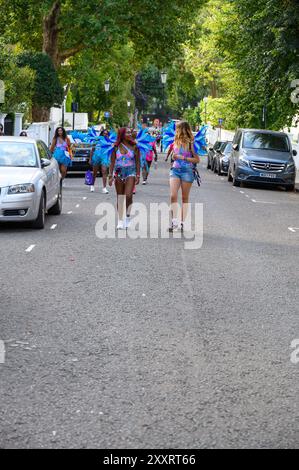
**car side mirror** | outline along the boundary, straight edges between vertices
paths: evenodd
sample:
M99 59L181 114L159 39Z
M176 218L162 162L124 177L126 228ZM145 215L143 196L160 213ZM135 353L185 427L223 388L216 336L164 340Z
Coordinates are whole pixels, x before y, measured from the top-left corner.
M41 161L41 167L44 168L45 168L51 165L51 161L45 158L42 158Z
M297 156L298 153L297 150L293 150L292 154L294 155L292 156Z
M233 150L238 151L239 149L239 145L238 144L234 144L233 146Z

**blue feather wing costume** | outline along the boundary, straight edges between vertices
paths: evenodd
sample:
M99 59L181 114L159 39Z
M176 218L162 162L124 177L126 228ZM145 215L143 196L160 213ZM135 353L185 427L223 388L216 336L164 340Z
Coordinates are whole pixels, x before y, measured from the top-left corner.
M206 134L209 126L205 125L199 130L195 137L194 142L194 147L196 154L201 156L206 155L206 149L207 145Z
M163 131L162 144L163 151L166 152L170 145L173 144L175 136L176 128L175 122L173 120L168 126L167 125Z

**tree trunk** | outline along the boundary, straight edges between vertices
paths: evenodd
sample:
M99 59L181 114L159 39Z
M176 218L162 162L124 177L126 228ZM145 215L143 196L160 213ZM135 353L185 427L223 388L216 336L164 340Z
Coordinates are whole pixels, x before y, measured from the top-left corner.
M215 78L211 83L211 92L212 98L217 98L217 84Z
M51 9L48 15L44 17L43 24L43 52L47 53L51 58L56 69L59 64L58 40L59 32L58 23L61 10L61 4L60 0L56 0L53 4Z
M33 106L32 109L32 121L35 122L48 122L50 119L50 111L49 109L36 106Z

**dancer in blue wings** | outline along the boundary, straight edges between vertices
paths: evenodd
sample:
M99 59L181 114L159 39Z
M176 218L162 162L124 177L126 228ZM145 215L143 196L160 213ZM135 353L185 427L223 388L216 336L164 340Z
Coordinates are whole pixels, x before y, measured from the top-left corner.
M120 230L129 228L130 218L130 214L133 201L133 191L135 184L138 185L140 180L140 151L137 146L136 142L128 132L126 128L120 128L118 132L117 141L112 151L110 168L109 171L109 184L111 187L114 181L117 197L118 222L117 229ZM126 218L124 218L124 213L123 200L124 196L126 201Z
M66 176L68 167L72 166L72 158L71 145L70 140L66 133L65 129L62 127L58 127L55 132L55 134L51 145L50 150L53 154L54 158L57 160L62 178L64 180Z
M173 123L165 130L164 135L163 144L166 151L168 147L168 152L166 160L171 156L170 184L172 213L172 223L169 231L179 230L183 231L186 214L184 204L189 203L189 195L193 181L196 180L199 187L201 183L201 179L196 166L199 161L199 155L204 155L206 151L206 134L208 126L202 127L194 138L192 132L190 125L186 122L182 121L176 125ZM182 194L182 202L181 221L179 225L178 217L178 193L181 188Z
M150 169L155 154L155 161L157 161L157 155L155 143L156 143L156 137L151 135L150 134L147 128L140 128L136 138L138 147L140 151L140 159L141 167L143 175L143 184L146 184Z
M110 163L110 153L104 150L111 147L111 143L115 142L116 136L112 131L110 134L108 130L103 130L100 135L100 137L95 140L94 146L91 154L90 163L93 167L93 181L95 183L99 169L101 169L102 177L102 185L103 183L102 193L108 194L107 183L108 171ZM90 192L94 192L95 188L94 184L90 188Z

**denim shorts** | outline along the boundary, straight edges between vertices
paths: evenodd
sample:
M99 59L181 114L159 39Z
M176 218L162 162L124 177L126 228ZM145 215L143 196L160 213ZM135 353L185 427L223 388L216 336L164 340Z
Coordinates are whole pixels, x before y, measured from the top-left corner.
M190 168L171 168L170 173L170 178L175 178L179 179L184 182L193 183L195 178L194 172L192 168L188 167Z
M123 181L130 177L136 177L136 167L134 166L131 166L127 167L119 167L115 169L114 177L119 179Z

